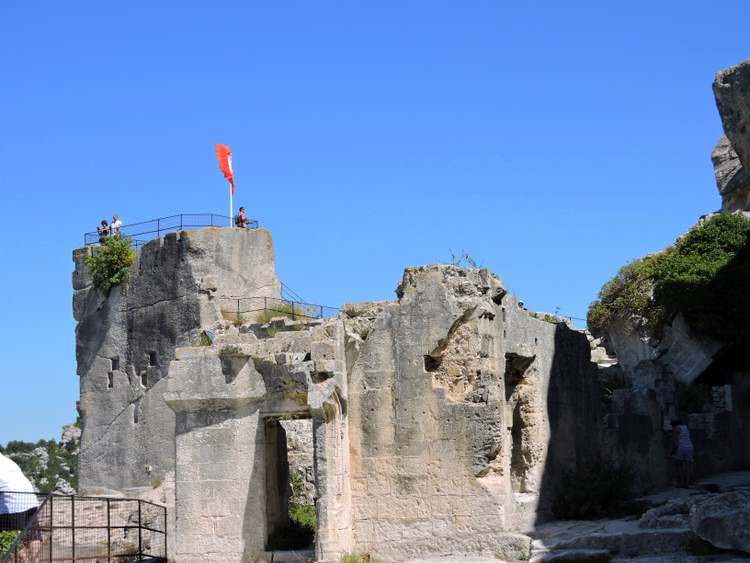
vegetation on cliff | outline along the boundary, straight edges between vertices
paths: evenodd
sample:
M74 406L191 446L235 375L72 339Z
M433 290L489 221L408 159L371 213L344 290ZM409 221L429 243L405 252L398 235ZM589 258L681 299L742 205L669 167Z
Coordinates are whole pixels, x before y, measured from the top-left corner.
M70 494L74 492L78 485L79 432L75 432L76 428L69 426L70 431L63 433L62 441L48 440L40 440L36 442L10 441L4 447L0 445L0 452L13 460L30 480L38 492L42 493L57 492L65 494Z
M588 327L595 336L605 334L608 326L619 318L633 319L657 337L676 313L682 313L692 329L705 336L725 341L734 341L747 337L745 327L750 326L750 294L746 291L750 284L750 220L738 214L719 214L696 226L667 250L635 261L622 268L615 277L604 285L597 300L592 303L588 312Z
M94 286L106 293L110 288L119 284L126 280L128 276L136 255L129 238L117 236L107 238L101 246L96 248L93 254L86 259L86 263L91 272Z

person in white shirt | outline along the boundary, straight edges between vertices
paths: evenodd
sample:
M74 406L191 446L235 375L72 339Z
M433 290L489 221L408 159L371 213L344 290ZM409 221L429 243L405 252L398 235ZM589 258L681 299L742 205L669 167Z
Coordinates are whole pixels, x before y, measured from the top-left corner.
M112 219L110 226L110 231L112 236L120 236L121 233L122 223L117 214L113 214Z
M0 531L23 531L29 524L33 523L38 507L37 495L32 484L15 462L0 452ZM41 546L41 538L38 530L30 530L19 553L22 561L30 561L39 560L36 556Z

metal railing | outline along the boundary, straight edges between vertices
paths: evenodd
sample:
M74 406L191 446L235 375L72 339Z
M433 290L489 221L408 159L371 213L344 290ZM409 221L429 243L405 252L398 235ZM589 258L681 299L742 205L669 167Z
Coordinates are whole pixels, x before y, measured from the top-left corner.
M280 299L269 297L219 297L220 308L225 318L234 322L246 322L261 321L265 322L274 317L284 317L294 320L302 320L321 319L333 316L339 312L338 308L284 299Z
M143 500L131 499L13 493L1 492L0 497L0 507L9 510L9 514L0 514L0 531L19 531L18 535L6 553L0 559L0 563L102 561L167 561L167 547L166 508Z
M209 227L225 227L229 226L230 217L224 215L209 213L184 213L175 215L153 219L146 221L124 225L120 229L120 235L131 239L137 247L144 244L154 238L158 238L170 232ZM84 245L96 244L100 242L100 234L96 231L84 233ZM258 228L258 220L248 220L248 228Z

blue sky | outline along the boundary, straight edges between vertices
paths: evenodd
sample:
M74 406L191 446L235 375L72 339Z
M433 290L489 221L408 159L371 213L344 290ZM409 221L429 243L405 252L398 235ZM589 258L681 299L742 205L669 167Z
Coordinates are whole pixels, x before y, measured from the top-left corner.
M0 184L2 199L0 285L2 342L0 440L50 438L74 418L78 390L71 305L71 252L99 220L117 211L126 223L179 212L226 211L228 198L212 152L215 141L233 147L239 201L275 235L279 276L310 302L327 304L391 298L405 266L450 260L450 249L468 251L478 263L499 273L530 308L583 316L601 285L626 261L669 244L701 215L719 208L709 155L722 130L710 87L716 71L750 57L746 34L750 8L746 0L726 0L720 7L704 1L556 2L445 1L371 2L37 2L6 0L0 4Z

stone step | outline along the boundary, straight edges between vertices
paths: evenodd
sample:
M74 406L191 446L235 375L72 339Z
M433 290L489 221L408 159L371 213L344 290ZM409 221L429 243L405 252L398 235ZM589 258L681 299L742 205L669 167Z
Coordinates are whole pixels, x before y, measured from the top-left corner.
M612 563L745 563L750 562L750 557L743 557L742 555L724 554L703 555L699 556L682 553L673 553L671 554L661 554L657 556L649 556L630 558L618 558L612 559Z
M701 542L689 529L639 529L641 530L614 532L596 533L566 540L555 546L555 550L564 549L605 549L614 555L630 557L664 553L672 553L689 550L696 541Z
M607 563L611 561L611 555L608 550L590 549L562 549L557 550L538 552L533 552L529 563Z
M271 552L270 563L305 563L315 561L315 555L313 550L299 550L297 551L277 551Z

